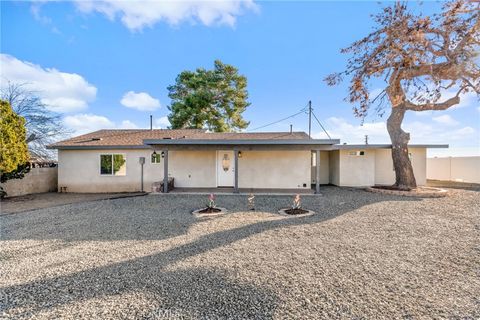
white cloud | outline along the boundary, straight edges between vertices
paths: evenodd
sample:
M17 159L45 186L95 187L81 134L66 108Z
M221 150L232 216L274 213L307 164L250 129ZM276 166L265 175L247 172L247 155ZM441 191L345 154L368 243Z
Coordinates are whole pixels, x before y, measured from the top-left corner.
M436 125L431 125L424 122L415 122L404 124L404 131L411 133L411 143L434 143L432 144L438 143L440 144L460 142L462 144L467 144L475 141L476 131L474 128L467 126L457 129L453 129L449 128L444 125L434 124Z
M327 131L332 138L341 139L341 143L345 142L350 144L361 143L365 143L365 135L368 135L369 143L389 143L390 139L384 122L378 122L364 123L363 125L357 124L352 124L342 118L332 117L327 119L327 128L336 128ZM325 138L328 136L323 132L313 134L314 138Z
M405 131L410 133L411 139L410 143L415 144L455 144L459 146L465 146L478 144L479 140L477 130L469 126L453 129L447 125L438 123L433 125L426 122L415 121L408 123L404 123L402 127ZM363 144L365 141L365 135L369 136L369 143L374 144L391 143L386 126L385 122L379 122L365 123L363 126L359 124L353 124L342 118L331 117L327 119L326 124L327 128L335 128L331 130L327 130L331 137L341 139L341 143L356 144ZM324 132L313 134L313 138L327 138Z
M154 98L145 92L141 92L137 93L133 91L128 91L130 92L125 93L120 102L123 106L141 111L153 111L161 107L159 100Z
M165 117L158 118L154 120L154 126L157 128L162 128L164 129L171 125L170 124L170 123L167 116L163 116Z
M98 130L103 129L115 128L115 123L110 120L106 117L92 114L75 114L77 115L66 116L63 120L66 127L73 130L75 135L79 135L84 134Z
M40 8L42 3L40 2L36 2L31 5L30 10L35 20L39 21L41 23L46 25L50 25L52 22L51 18L42 15L41 12Z
M118 127L118 128L125 129L137 129L138 127L137 125L129 120L123 120Z
M455 135L461 137L465 136L469 136L475 133L477 131L473 128L468 126L454 131L453 130L454 137Z
M116 123L104 116L97 115L93 114L76 114L67 116L62 120L67 128L72 130L74 136L80 135L88 133L102 129L137 129L138 127L136 124L129 120L124 120L119 123Z
M440 115L442 116L433 117L433 121L438 122L436 123L443 124L449 126L455 126L459 124L459 122L451 117L450 115Z
M39 93L38 94L50 110L58 112L71 112L83 110L87 108L89 102L93 101L96 97L97 88L90 84L80 75L73 73L65 73L53 68L44 68L29 62L21 61L10 55L4 54L0 54L0 63L2 67L0 82L2 88L6 86L9 81L16 83L26 83L30 89Z
M247 11L257 11L258 7L253 0L209 1L188 0L182 1L128 1L106 0L76 0L77 8L81 11L87 13L98 12L104 15L109 19L113 21L117 18L129 29L133 31L141 30L146 27L151 27L160 21L164 21L171 25L177 25L183 22L187 21L195 23L198 22L207 26L216 25L226 25L231 26L235 25L237 17Z

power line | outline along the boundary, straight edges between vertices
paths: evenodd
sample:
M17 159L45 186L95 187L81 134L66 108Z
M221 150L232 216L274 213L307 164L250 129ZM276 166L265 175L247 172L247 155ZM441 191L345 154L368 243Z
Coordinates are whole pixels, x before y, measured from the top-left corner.
M325 132L329 139L331 139L330 135L328 133L323 126L313 111L312 112L312 113L314 117L323 130Z
M308 135L311 140L311 119L313 110L312 109L312 105L311 100L309 100L308 105L309 114L309 118Z
M306 107L305 107L298 112L294 114L279 120L275 121L271 123L266 124L259 127L257 127L253 129L247 130L247 132L255 131L272 125L283 121L294 117L302 113L305 113L306 109Z

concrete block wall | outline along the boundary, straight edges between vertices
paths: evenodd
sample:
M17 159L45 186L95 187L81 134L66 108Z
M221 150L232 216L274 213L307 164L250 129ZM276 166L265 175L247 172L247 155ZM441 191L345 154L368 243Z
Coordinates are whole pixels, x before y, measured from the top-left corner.
M29 173L27 173L23 179L16 179L10 180L1 185L7 193L7 196L10 197L36 193L53 192L57 192L57 183L58 171L57 167L39 167L35 168L32 168Z

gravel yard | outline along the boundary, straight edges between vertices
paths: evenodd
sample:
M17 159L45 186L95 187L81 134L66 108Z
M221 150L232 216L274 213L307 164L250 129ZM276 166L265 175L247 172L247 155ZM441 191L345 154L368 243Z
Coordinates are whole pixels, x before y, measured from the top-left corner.
M49 192L47 193L42 193L19 196L3 199L0 202L0 215L8 214L32 210L42 208L46 208L68 204L81 202L128 197L143 195L143 193L91 193L87 194L83 193L65 193Z
M261 319L404 318L408 319L441 318L476 319L480 317L480 191L451 189L448 197L436 199L423 199L391 196L344 188L322 187L323 196L303 196L303 206L318 212L312 216L295 218L276 215L277 210L291 204L291 196L256 196L256 212L246 212L247 196L218 195L217 204L228 209L228 214L211 218L196 219L189 213L206 203L206 196L181 194L156 195L78 203L0 216L1 237L0 260L0 314L7 318L28 319L96 319Z

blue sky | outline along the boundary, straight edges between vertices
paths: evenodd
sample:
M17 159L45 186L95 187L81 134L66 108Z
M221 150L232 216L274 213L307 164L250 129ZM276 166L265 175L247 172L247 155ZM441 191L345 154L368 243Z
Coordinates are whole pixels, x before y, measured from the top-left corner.
M228 2L149 2L140 3L107 1L53 2L1 2L1 64L2 86L8 80L27 83L41 94L52 110L62 113L66 125L78 134L102 128L131 128L148 126L149 115L153 113L156 127L165 127L169 101L166 87L173 83L177 74L184 70L200 67L211 68L215 59L234 65L247 77L251 105L243 116L251 122L250 129L272 122L295 113L312 100L315 112L331 135L349 143L363 142L364 135L368 133L370 143L389 143L383 118L373 115L369 116L363 125L352 113L352 106L342 100L346 94L346 86L329 87L321 80L329 73L343 70L347 57L338 51L372 30L370 15L380 9L378 2L256 2L248 1ZM403 126L411 133L412 143L449 143L451 149L432 151L429 155L465 155L480 154L480 105L474 96L465 96L460 106L446 111L411 113L407 115ZM296 117L265 128L264 131L286 131L291 123L295 130L308 130L307 114L302 114ZM421 10L430 12L438 8L437 3L425 2ZM315 137L324 137L321 128L314 123L312 130ZM372 89L381 88L382 82L372 84Z

